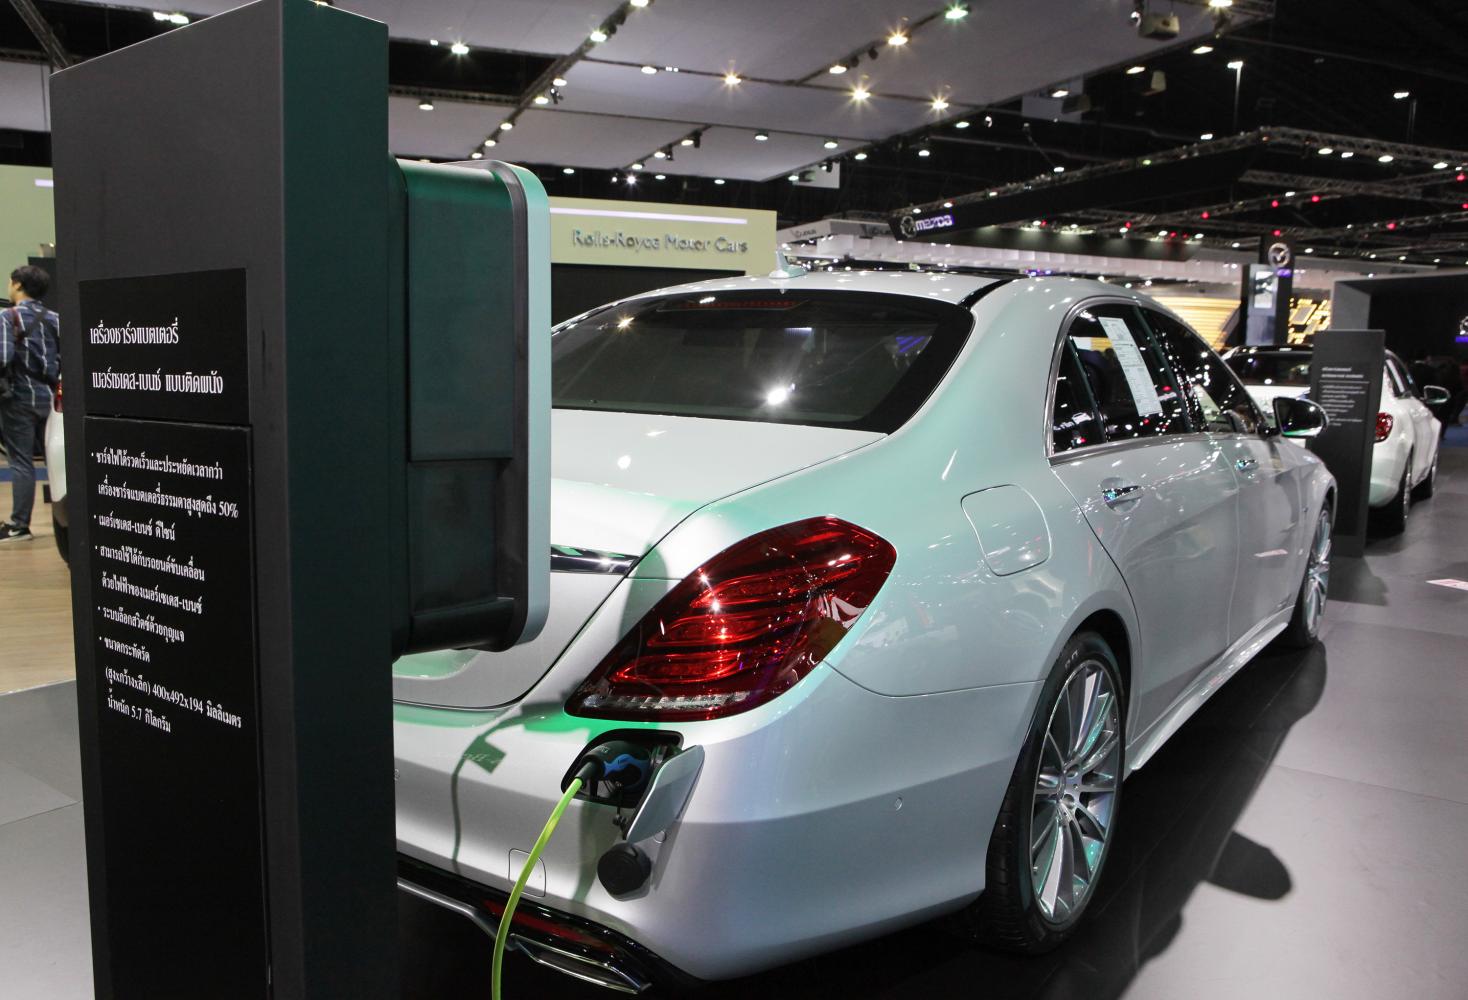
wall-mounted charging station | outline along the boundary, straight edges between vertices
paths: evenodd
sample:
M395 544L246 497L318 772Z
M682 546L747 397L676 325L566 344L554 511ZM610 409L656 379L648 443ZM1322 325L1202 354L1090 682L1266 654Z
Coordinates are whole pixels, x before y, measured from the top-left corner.
M311 0L263 0L70 68L54 77L52 106L64 345L74 624L96 994L98 998L381 997L396 996L396 892L390 663L400 652L449 646L502 647L534 636L545 616L548 564L548 220L544 194L532 174L498 163L486 169L395 163L387 156L386 27Z

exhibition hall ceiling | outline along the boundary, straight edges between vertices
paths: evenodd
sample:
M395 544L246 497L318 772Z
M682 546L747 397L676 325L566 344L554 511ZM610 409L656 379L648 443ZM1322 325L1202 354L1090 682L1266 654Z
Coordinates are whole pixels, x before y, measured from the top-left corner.
M948 121L1002 101L1068 86L1079 90L1084 75L1158 51L1159 42L1140 37L1129 16L1132 0L1027 0L1023 3L969 3L961 20L942 16L951 5L940 0L804 0L658 0L640 8L614 0L340 0L336 5L385 22L393 39L436 47L450 82L455 63L500 60L508 53L529 53L554 59L576 55L594 29L621 18L615 32L564 67L555 103L527 110L519 132L502 134L496 156L528 162L591 168L625 168L695 130L710 129L697 148L676 149L673 162L656 164L667 175L763 181L818 163L838 152ZM529 94L457 91L451 82L415 93L396 79L390 139L394 154L466 159ZM31 73L0 110L0 127L32 128L44 100L39 74ZM1184 46L1213 32L1216 20L1202 3L1178 3L1183 33L1169 45ZM236 7L232 0L183 0L182 13L197 18ZM908 35L904 46L886 43L895 30ZM831 65L855 62L844 74L831 74ZM456 42L469 47L466 54L449 51Z

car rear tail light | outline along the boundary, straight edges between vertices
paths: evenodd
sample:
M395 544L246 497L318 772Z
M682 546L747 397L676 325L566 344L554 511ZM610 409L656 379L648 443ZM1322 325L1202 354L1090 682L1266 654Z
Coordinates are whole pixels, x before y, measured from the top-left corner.
M53 407L56 412L61 412L63 403L62 396L62 385L59 380L53 395Z
M821 516L761 532L724 550L672 589L642 618L572 695L566 709L576 715L621 719L684 720L710 719L749 710L790 689L824 658L869 606L895 564L896 549L881 537L837 518Z
M1385 441L1392 431L1394 424L1394 419L1391 414L1384 412L1378 412L1376 420L1375 441L1380 442Z

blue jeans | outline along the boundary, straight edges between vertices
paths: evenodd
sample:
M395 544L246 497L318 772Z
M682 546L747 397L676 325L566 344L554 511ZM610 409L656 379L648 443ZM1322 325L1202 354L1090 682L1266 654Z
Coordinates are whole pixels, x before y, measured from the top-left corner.
M35 490L34 449L37 441L43 439L44 427L51 408L49 399L45 400L44 408L35 406L19 395L0 403L0 435L8 460L12 479L13 509L10 520L15 525L28 528L33 508Z

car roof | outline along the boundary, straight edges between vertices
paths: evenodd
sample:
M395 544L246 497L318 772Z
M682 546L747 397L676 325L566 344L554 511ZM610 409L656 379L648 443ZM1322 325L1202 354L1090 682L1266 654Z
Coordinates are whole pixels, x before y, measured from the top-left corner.
M912 296L959 305L970 302L980 294L1002 285L1022 286L1063 285L1067 294L1082 297L1101 295L1128 300L1167 312L1171 311L1142 293L1116 284L1093 279L1059 275L1049 276L1030 275L996 276L965 274L936 270L923 271L843 269L800 273L790 277L769 275L729 276L651 290L617 301L626 302L671 294L708 293L735 291L845 291Z
M758 276L729 276L662 288L629 298L625 301L674 293L705 293L727 291L855 291L923 297L956 304L983 290L1006 280L1002 278L938 272L867 270L813 271L790 277Z

